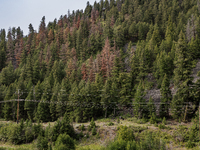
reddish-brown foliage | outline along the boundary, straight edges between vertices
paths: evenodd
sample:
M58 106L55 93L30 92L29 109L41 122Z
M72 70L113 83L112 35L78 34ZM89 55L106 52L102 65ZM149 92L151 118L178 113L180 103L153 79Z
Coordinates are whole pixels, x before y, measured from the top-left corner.
M95 76L92 68L90 71L89 78L90 82L96 81L95 80Z
M87 74L86 65L87 64L83 63L81 69L82 79L86 81L87 79Z
M50 29L48 35L48 44L50 44L54 39L54 33L52 29Z

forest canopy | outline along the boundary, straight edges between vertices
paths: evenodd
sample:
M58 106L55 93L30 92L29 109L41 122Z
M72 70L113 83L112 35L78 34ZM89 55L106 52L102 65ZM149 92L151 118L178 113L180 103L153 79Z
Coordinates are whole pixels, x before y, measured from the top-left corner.
M197 112L200 95L200 79L193 82L192 71L200 57L200 16L200 4L199 0L184 0L180 1L176 0L171 1L161 0L102 0L99 2L95 2L92 6L88 1L85 10L77 10L60 17L60 18L46 24L44 15L40 23L38 33L30 23L29 28L29 34L24 36L20 27L14 27L9 29L7 33L4 28L0 30L0 117L9 120L17 121L17 103L18 95L21 99L19 107L19 118L45 122L54 121L61 117L66 113L71 120L78 122L85 122L92 118L105 117L112 115L116 116L121 107L131 107L133 114L139 118L150 118L154 115L161 117L171 117L184 120L190 119ZM147 99L145 96L151 88L160 90L160 106L155 108L156 103L154 98ZM173 94L170 88L177 88L176 94ZM88 108L83 104L91 104ZM149 81L149 75L154 79ZM35 99L38 103L30 101ZM157 108L160 112L155 114Z

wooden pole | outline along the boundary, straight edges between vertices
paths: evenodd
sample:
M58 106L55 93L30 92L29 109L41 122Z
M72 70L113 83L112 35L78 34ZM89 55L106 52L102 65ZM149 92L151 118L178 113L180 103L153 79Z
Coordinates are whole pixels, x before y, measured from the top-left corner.
M200 101L199 103L199 141L200 139Z
M17 124L18 124L19 112L19 88L18 91L18 101L17 114Z

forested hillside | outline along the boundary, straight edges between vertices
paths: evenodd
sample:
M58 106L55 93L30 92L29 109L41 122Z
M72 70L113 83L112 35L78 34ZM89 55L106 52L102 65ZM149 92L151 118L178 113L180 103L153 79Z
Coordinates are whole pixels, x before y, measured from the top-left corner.
M85 10L78 10L68 14L47 24L43 16L37 33L31 23L29 26L29 35L23 35L23 31L18 27L9 28L8 32L1 28L0 37L0 117L6 120L11 120L16 121L17 117L17 98L22 99L19 103L19 119L29 119L35 122L40 121L45 122L54 121L61 117L66 113L71 121L84 122L91 120L92 117L96 118L105 117L116 114L122 106L128 108L132 107L134 116L141 118L164 117L177 119L185 121L194 117L198 107L200 96L200 79L193 83L192 71L200 57L200 2L196 0L175 0L171 1L161 0L101 0L100 2L96 2L92 5L88 2ZM161 97L156 113L154 98L145 99L145 94L152 88L160 89ZM173 97L170 88L177 88L176 94ZM150 81L149 76L155 80ZM29 101L36 100L37 102Z

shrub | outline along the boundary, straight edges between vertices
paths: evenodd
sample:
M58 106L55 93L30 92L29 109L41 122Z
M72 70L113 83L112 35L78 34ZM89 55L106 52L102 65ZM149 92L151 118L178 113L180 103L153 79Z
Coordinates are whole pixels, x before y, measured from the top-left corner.
M190 139L186 144L187 149L188 148L191 148L196 147L194 146L196 145L194 141L193 143Z
M155 113L152 113L152 115L149 121L150 121L151 125L152 124L156 123L156 117Z
M96 128L94 126L92 129L92 135L96 135Z
M11 127L8 132L8 139L11 143L16 144L20 144L24 142L25 141L25 137L23 129L21 127L23 126L17 125L13 125L11 130Z
M135 137L133 133L133 130L129 128L126 126L120 126L118 129L117 135L118 139L121 139L127 141L131 141L135 139Z
M89 125L87 129L88 131L92 131L90 130L92 129L90 125Z
M0 141L2 141L6 142L8 139L8 127L9 127L7 123L5 126L4 124L4 126L0 128Z
M176 141L180 142L184 142L188 140L189 136L188 138L189 135L187 129L188 128L181 125L178 125L180 126L176 129L178 130L175 130L173 135Z
M58 150L75 150L75 144L73 140L69 135L65 134L60 134L57 139L55 143L55 149Z
M84 131L85 129L85 127L83 123L81 126L81 131Z
M166 118L164 116L162 123L164 125L166 125Z
M96 127L96 125L94 121L94 119L93 117L90 123L91 128Z
M87 131L86 135L86 138L89 138L89 133Z
M140 141L139 146L138 144L139 149L150 150L166 150L166 143L160 139L160 138L156 136L157 135L151 132L147 131L144 133L145 137L144 139L140 139Z
M109 144L107 148L105 149L110 150L126 150L127 142L127 141L120 139L121 140L117 140Z
M48 148L48 142L46 138L41 136L42 135L39 135L37 141L37 149L40 150L47 150Z
M99 131L96 135L96 138L100 138Z
M117 122L119 125L120 121L119 116L117 119Z
M25 131L25 132L26 143L28 143L34 140L34 137L33 132L31 127L27 127Z
M68 114L65 114L62 120L62 121L57 120L56 124L53 126L52 133L52 140L55 141L56 141L57 137L58 139L59 134L61 134L65 133L69 135L71 137L75 138L75 133L74 129L70 124L69 119L67 115Z
M115 124L113 122L110 122L109 121L108 126L111 126Z
M158 125L159 129L165 129L166 128L164 124L160 124Z
M80 139L81 138L84 136L82 130L79 135Z

